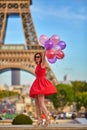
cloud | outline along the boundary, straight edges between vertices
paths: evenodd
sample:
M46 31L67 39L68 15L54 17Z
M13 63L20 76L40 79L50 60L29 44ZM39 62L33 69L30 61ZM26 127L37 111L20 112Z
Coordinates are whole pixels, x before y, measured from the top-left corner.
M76 8L78 9L73 8L66 6L68 7L53 8L55 7L51 8L53 7L49 7L49 8L45 6L46 7L42 6L44 7L38 6L40 7L33 6L33 8L31 9L33 13L34 13L40 18L41 16L41 20L43 17L43 19L47 17L52 17L58 19L70 20L71 22L71 20L78 21L87 21L87 19L86 8L84 7L78 8L80 9Z

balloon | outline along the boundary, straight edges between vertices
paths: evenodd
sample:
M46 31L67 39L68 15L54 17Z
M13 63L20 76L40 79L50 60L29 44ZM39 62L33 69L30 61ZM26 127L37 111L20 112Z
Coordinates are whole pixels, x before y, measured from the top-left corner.
M53 45L52 41L48 40L44 43L44 46L47 51L48 50L52 48L53 46Z
M49 38L45 35L44 34L40 36L39 41L43 46L44 44Z
M63 59L64 58L64 54L62 50L58 50L60 51L56 52L56 58L59 59Z
M53 43L54 45L58 43L60 41L60 37L58 35L54 34L50 39Z
M53 49L56 51L62 50L60 49L62 48L58 45L53 45Z
M60 37L56 34L53 35L49 38L45 35L44 34L39 37L39 42L46 50L46 55L48 62L52 64L56 62L58 58L59 59L63 59L64 57L65 56L63 51L62 50L66 48L66 43L64 41L60 41Z
M61 50L65 49L66 45L67 44L63 41L61 41L57 44L60 46Z
M55 57L52 59L48 59L48 62L52 64L56 62L57 60L57 58Z
M51 59L55 57L55 50L53 49L48 50L46 51L46 55L48 59Z

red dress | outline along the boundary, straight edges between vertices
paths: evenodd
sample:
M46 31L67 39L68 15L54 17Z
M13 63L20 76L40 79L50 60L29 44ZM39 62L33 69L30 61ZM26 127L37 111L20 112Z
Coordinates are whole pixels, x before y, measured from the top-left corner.
M52 83L52 82L45 78L46 70L46 66L45 68L41 68L41 64L40 64L38 65L37 66L35 71L36 77L36 78L32 85L30 89L30 93L29 96L34 98L39 94L48 95L56 93L57 91L55 87Z

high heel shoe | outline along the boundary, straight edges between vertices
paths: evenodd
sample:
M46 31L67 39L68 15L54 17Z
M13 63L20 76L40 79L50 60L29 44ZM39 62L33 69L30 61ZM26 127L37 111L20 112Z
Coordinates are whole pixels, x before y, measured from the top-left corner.
M45 122L43 126L45 127L49 126L50 122L50 117L49 115Z
M44 125L44 127L45 127L49 126L50 122L50 121L51 120L47 119Z

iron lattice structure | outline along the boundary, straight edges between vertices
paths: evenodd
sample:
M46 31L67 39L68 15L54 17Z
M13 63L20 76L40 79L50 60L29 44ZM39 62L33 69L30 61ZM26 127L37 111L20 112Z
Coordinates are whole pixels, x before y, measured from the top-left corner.
M32 18L30 10L30 8L29 8L32 3L32 0L0 0L0 72L4 70L15 68L20 69L22 69L29 72L34 75L35 66L36 66L34 62L33 57L36 52L41 52L45 49L43 47L39 45L38 39L36 33ZM23 45L19 44L6 44L5 46L4 42L6 30L7 21L9 13L10 14L18 14L20 15L23 27L23 30L25 38L26 43L26 47ZM58 82L48 63L46 63L47 65L47 78L53 82L55 84L59 83Z

